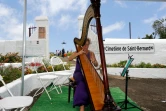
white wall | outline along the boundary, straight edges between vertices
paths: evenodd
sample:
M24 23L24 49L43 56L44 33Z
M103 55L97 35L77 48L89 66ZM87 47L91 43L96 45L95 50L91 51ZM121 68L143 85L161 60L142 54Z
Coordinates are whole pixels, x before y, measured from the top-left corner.
M46 46L45 48L46 44L46 40L26 40L26 56L31 56L29 57L34 56L45 56L47 52L46 51ZM14 52L18 52L19 54L17 55L21 56L22 54L22 41L16 40L18 41L11 40L8 40L4 41L0 41L1 46L0 49L0 54L1 52L4 56L6 53ZM39 41L39 44L37 44L37 41Z
M106 58L106 62L107 64L118 63L120 61L129 59L128 58L128 54L133 55L134 60L133 63L134 64L142 62L148 63L148 62L152 64L158 63L161 64L165 64L166 66L166 40L164 39L105 39L104 46L109 45L107 44L124 45L135 45L133 44L141 45L141 46L145 44L154 44L154 49L153 51L155 52L142 52L136 51L134 52L130 51L126 53L125 52L111 53L107 53L105 54Z
M40 88L42 86L40 82L39 83L38 75L36 74L28 74L30 75L25 75L24 78L24 94L22 95L26 95L28 94L32 91L37 88ZM14 96L20 96L21 94L21 80L20 78L18 79L13 81L7 84L7 87L10 89ZM68 76L64 75L64 77L62 74L62 78L57 79L54 81L56 86L57 85L64 83L63 84L69 83L68 82ZM5 97L10 96L8 92L4 86L3 86L1 87L0 88L0 97ZM72 75L74 70L69 70L67 71L71 73L71 76L74 76ZM48 73L40 73L40 77L41 75L45 75ZM43 84L45 84L49 81L43 81ZM52 74L54 74L53 72ZM49 85L48 83L47 85ZM59 91L59 88L58 89ZM55 92L56 94L56 91Z

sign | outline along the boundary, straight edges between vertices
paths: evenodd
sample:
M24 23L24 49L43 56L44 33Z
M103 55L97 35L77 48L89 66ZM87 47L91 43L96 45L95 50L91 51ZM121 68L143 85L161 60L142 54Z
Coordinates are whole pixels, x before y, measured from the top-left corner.
M153 43L138 43L140 44L136 43L134 45L134 43L132 44L104 44L104 47L105 53L153 53L155 52L155 48Z

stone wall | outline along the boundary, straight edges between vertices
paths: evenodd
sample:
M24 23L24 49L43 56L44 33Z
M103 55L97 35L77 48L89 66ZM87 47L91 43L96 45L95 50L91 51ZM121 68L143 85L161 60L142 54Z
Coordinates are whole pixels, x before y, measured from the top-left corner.
M27 40L26 43L26 56L30 57L35 56L46 56L47 52L46 51L46 40ZM13 52L14 53L18 52L19 54L17 55L22 56L22 41L20 40L15 41L13 40L7 40L5 41L0 41L0 53L4 55L7 53Z

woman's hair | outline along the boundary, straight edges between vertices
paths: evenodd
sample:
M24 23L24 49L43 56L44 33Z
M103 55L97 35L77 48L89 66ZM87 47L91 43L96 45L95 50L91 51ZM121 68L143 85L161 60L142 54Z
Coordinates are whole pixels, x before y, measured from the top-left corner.
M91 43L91 41L89 37L88 39L87 37L86 42L88 41L90 45Z
M85 44L83 46L86 44L87 41L90 45L91 43L91 42L90 38L87 38Z

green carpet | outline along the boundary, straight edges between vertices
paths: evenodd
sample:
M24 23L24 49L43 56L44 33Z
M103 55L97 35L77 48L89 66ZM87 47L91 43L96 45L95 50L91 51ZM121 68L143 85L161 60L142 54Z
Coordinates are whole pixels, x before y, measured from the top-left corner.
M110 88L111 94L114 99L114 100L116 103L121 102L123 102L125 99L125 93L118 87L113 87L115 88ZM125 106L120 107L123 108L122 111L141 111L137 108L130 108L134 106L131 106L133 105L127 104L127 108L129 109L125 110L124 108ZM129 98L127 98L130 103L138 107L140 107L128 97ZM121 104L123 103L120 103L116 105L120 106L123 105Z
M46 93L44 92L33 106L30 111L79 111L79 108L77 107L73 108L72 105L72 101L73 103L72 98L73 100L72 96L72 92L73 93L71 90L71 101L69 104L68 101L68 87L64 86L62 87L63 93L61 94L57 94L56 90L54 90L50 92L50 95L52 99L53 100L49 100L49 99ZM117 87L113 88L111 88L111 93L116 103L119 102L123 101L124 100L125 94ZM131 108L133 109L123 110L121 111L141 111L135 108ZM90 107L86 107L85 110L86 111L90 111ZM133 103L131 99L129 98L128 100ZM129 104L128 106L130 107Z

